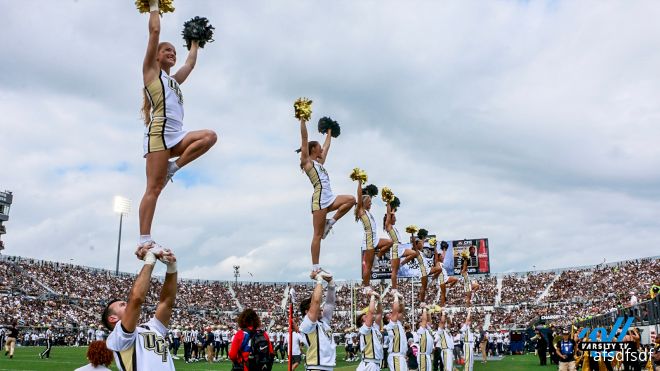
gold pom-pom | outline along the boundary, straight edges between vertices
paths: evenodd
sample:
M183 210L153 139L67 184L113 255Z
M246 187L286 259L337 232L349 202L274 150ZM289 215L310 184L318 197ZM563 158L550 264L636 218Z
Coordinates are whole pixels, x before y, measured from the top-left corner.
M299 120L308 121L311 119L312 109L311 111L312 100L302 97L297 99L294 103L294 116Z
M430 246L436 247L437 245L437 239L434 237L433 237L429 239L429 242Z
M173 5L173 0L159 0L159 11L161 14L165 13L174 12L175 9ZM149 0L135 0L135 4L137 8L140 13L149 13L150 11Z
M381 191L381 194L383 202L388 203L389 203L394 199L394 195L390 188L386 187L383 187Z
M468 249L466 249L461 253L461 257L465 259L468 259L469 257L469 253Z
M352 173L350 175L351 180L356 181L361 180L363 183L368 181L368 177L365 171L358 168L354 168Z
M413 225L408 225L410 226L406 227L406 233L408 233L412 234L417 233L417 232L419 229L417 226Z

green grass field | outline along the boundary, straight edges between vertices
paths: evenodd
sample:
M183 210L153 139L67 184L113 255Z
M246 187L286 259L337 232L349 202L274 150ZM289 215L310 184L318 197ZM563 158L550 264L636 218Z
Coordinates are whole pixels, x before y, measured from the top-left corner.
M24 370L71 371L87 363L85 356L87 347L53 347L50 359L40 359L39 354L44 348L38 347L18 347L13 359L0 355L0 370ZM500 361L491 361L484 365L477 361L474 368L477 371L489 370L496 371L543 370L555 370L556 366L539 367L537 358L531 355L523 356L509 356ZM230 362L225 362L209 364L201 362L189 364L185 364L182 360L175 360L175 366L177 370L231 370ZM359 362L348 363L343 361L344 356L343 349L338 349L337 361L338 359L337 371L354 371ZM273 371L286 371L286 364L275 364ZM297 371L303 371L304 367L299 367ZM117 370L113 363L112 369Z

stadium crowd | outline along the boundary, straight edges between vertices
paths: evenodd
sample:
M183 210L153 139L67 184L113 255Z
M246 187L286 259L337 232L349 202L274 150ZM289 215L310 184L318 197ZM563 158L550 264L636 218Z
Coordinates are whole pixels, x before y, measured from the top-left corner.
M473 321L481 327L486 324L499 329L528 325L543 315L558 315L557 324L566 324L574 319L613 311L629 306L631 299L641 301L649 297L648 288L659 281L660 259L650 258L554 272L531 272L523 274L506 274L501 276L501 290L498 290L498 276L473 277L482 287L474 299L475 311ZM113 298L126 296L135 276L128 274L115 275L110 271L53 262L47 262L23 258L5 257L0 262L0 322L5 325L17 319L22 327L39 329L51 325L63 330L63 336L77 337L79 331L98 326L98 316L103 304ZM244 308L253 308L259 312L266 326L288 326L286 306L282 306L287 287L291 288L298 299L309 296L313 288L312 284L302 283L239 283L193 280L181 280L178 287L177 300L172 319L173 327L183 330L187 325L202 329L211 326L231 326L239 309L237 302ZM346 330L354 327L351 309L358 311L368 305L363 295L353 295L360 285L339 281L337 291L337 329ZM464 299L462 288L458 284L448 290L449 313L453 306L460 309ZM161 285L160 279L152 279L152 287L147 299L146 312L155 310L150 304L156 302ZM406 297L415 296L420 284L407 280L400 283L399 289ZM431 281L427 293L427 302L436 302L439 296L437 284ZM375 284L373 288L382 293L388 290L387 283ZM630 314L644 320L645 312L635 312ZM495 305L498 295L500 299L499 305ZM593 292L602 293L594 297Z

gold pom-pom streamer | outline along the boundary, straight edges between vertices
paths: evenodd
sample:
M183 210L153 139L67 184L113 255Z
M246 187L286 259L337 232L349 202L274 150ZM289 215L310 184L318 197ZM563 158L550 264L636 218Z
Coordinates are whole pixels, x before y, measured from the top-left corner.
M294 116L299 120L309 121L311 119L312 109L311 111L312 100L302 97L297 99L294 103Z
M429 239L429 242L430 246L436 247L437 245L437 239L434 237L433 237Z
M354 168L352 173L350 175L351 180L356 181L361 180L363 183L368 181L368 177L365 171L358 168Z
M410 226L406 227L406 233L408 233L412 234L417 233L417 232L419 229L417 226L413 225L408 225Z
M381 194L383 202L388 203L389 203L394 199L394 195L390 188L386 187L383 187L381 191Z
M174 12L175 9L173 5L173 0L159 0L159 11L161 14L166 13ZM135 4L137 8L140 13L149 13L150 11L149 0L135 0Z

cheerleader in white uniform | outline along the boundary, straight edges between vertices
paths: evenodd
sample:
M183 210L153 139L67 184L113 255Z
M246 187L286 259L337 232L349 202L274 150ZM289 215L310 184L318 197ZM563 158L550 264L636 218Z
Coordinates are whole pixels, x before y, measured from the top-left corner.
M308 176L314 188L311 203L311 209L313 220L313 235L311 244L312 270L310 276L313 280L319 272L326 272L319 266L319 261L321 242L327 235L335 223L349 211L356 204L355 197L348 195L335 196L331 189L329 176L323 165L327 158L331 142L331 128L326 133L326 138L322 147L318 141L308 141L308 134L305 120L300 120L301 130L300 166ZM332 218L326 219L328 212L337 211Z
M375 219L370 211L372 203L372 196L363 194L362 184L362 180L358 180L357 197L357 205L355 211L355 215L356 221L361 221L364 231L364 235L362 243L362 248L365 252L362 264L363 268L362 277L363 290L365 295L369 295L373 290L370 286L370 281L374 258L377 251L380 255L386 252L392 246L393 241L389 239L379 239L377 233L377 228Z
M406 264L419 256L419 252L415 250L406 248L407 244L403 244L399 233L395 226L396 222L396 209L393 209L391 205L387 202L387 212L384 218L384 229L388 234L392 242L390 255L392 271L391 278L391 291L393 295L401 295L398 291L398 273L399 267Z
M474 357L473 353L475 338L474 334L471 329L471 311L469 307L465 323L463 325L460 330L463 343L464 365L464 371L473 371Z
M431 328L430 314L427 312L427 308L423 306L417 334L419 335L419 351L417 355L418 367L419 371L432 371L432 357L434 350L434 338L429 329Z
M434 279L438 279L439 284L441 292L440 306L445 308L446 300L447 286L451 286L455 285L459 281L457 277L448 275L447 271L444 265L445 257L448 250L448 244L446 241L442 241L439 248L436 245L436 249L435 262L434 267L430 270L430 274Z
M151 228L157 200L162 190L178 170L208 151L217 141L216 133L211 130L203 130L186 132L183 128L183 98L180 87L195 67L199 45L197 41L193 41L184 65L175 73L170 75L171 68L176 64L176 51L173 45L167 42L159 42L160 27L159 0L150 0L149 31L148 43L143 65L144 100L142 110L146 127L144 137L144 156L146 160L147 186L139 207L139 222L140 236L138 250L143 246L156 245L151 236ZM177 157L175 161L169 160Z
M463 280L463 284L465 295L466 305L468 308L471 307L471 300L476 291L480 288L479 283L476 281L471 280L468 274L468 264L470 257L468 251L469 250L465 250L462 256L461 265L462 263L461 271L461 275Z

